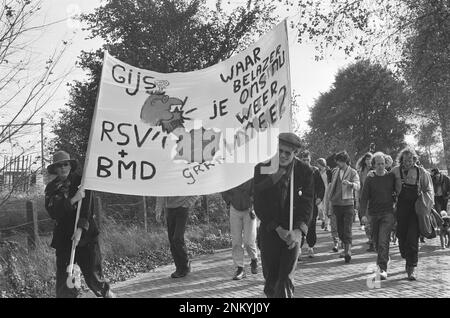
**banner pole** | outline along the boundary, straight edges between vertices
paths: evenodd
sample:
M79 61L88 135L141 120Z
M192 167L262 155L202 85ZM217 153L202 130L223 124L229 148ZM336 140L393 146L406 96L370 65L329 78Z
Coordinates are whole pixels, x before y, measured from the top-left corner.
M286 54L287 58L287 71L288 79L287 83L288 87L287 90L288 94L289 116L290 114L289 127L289 131L293 133L293 126L292 122L293 118L293 114L291 97L291 82L290 65L289 42L288 29L287 22L287 18L284 19L284 24L286 36L286 44L287 50ZM294 186L294 179L295 157L292 164L292 170L290 180L290 201L289 208L290 206L289 217L289 231L293 231L293 202L294 190L293 192Z
M293 229L293 196L294 190L293 192L294 184L294 166L295 162L293 162L293 164L290 181L290 208L289 227L289 231L292 231Z

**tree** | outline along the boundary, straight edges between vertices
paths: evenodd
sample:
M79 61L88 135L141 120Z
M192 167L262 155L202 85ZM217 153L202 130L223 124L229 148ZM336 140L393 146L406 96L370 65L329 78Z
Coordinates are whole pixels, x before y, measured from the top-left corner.
M83 162L86 151L92 117L100 78L102 53L104 49L119 59L134 66L159 72L193 71L207 67L227 58L248 46L255 36L268 30L276 22L272 15L274 7L261 1L248 1L247 7L237 7L229 16L221 9L221 1L217 1L215 10L211 11L206 8L203 1L197 0L193 1L173 0L169 1L143 0L124 1L110 0L90 14L82 15L82 20L87 23L92 38L99 37L105 42L101 50L90 52L83 52L79 58L79 64L88 74L86 81L77 81L71 84L70 99L65 108L60 111L60 121L53 127L56 138L54 147L65 149L76 156L79 161Z
M19 0L1 1L0 8L0 146L4 147L9 142L16 156L24 154L28 149L26 145L20 144L19 138L27 132L26 127L51 99L59 88L67 74L56 73L55 69L64 53L68 43L63 42L55 49L53 53L43 59L41 54L33 51L32 46L33 42L39 39L39 32L43 32L49 25L60 22L58 21L47 24L39 23L39 12L41 8L41 1ZM22 180L18 180L9 191L0 193L0 207L8 200L14 190ZM4 171L10 168L11 163L7 163L0 167L0 174L4 175Z
M333 88L319 97L312 109L310 122L311 130L309 137L311 144L316 144L318 139L331 140L342 142L342 146L350 144L354 146L347 149L350 155L355 158L368 151L371 143L375 143L377 150L381 150L387 153L391 153L404 145L404 137L408 129L405 119L401 117L401 111L407 99L403 83L395 78L390 71L378 64L374 64L366 60L357 62L338 72ZM354 153L350 153L351 148L355 149Z
M57 77L54 73L56 65L60 60L65 50L67 42L62 42L61 46L55 50L53 54L45 59L37 59L28 46L37 39L32 35L37 31L41 31L51 24L35 25L33 20L41 8L41 1L19 0L8 1L4 1L0 8L0 117L4 123L0 127L0 144L10 140L21 131L24 127L48 102L60 86L65 75Z
M448 1L439 0L431 2L425 1L420 1L416 12L423 18L414 20L414 33L408 40L404 48L405 58L403 65L404 73L410 87L412 98L411 104L416 111L424 113L431 120L433 124L440 126L443 143L443 147L446 159L447 169L450 173L450 4Z
M449 64L449 25L450 3L446 0L429 1L425 0L382 0L372 1L356 0L352 1L344 0L299 0L298 5L302 18L297 25L299 32L299 42L312 41L316 43L317 59L322 59L334 49L343 50L346 54L365 57L380 62L394 70L407 81L411 94L410 107L403 111L415 120L431 119L440 123L443 145L448 170L450 173L450 118L448 74ZM297 1L287 1L294 6Z
M419 130L416 134L416 138L418 141L418 146L423 149L423 156L427 156L427 162L429 162L430 166L434 166L433 157L433 149L440 141L438 133L439 124L435 122L429 122L427 123L423 123L419 126Z

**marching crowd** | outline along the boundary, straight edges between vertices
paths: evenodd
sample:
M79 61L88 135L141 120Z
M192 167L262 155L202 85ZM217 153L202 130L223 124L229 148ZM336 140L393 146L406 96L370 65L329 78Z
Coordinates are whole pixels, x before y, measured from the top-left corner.
M434 167L430 173L422 167L414 150L408 147L399 152L395 164L390 156L380 152L371 151L362 156L353 168L346 150L326 158L319 158L312 163L310 151L302 149L302 140L294 133L280 133L278 155L268 162L258 164L254 169L254 178L221 194L228 207L232 242L232 258L236 270L232 279L237 280L245 278L244 254L246 250L251 260L250 267L252 275L258 273L258 258L260 258L265 281L264 292L267 297L293 298L294 288L293 278L303 247L307 244L308 257L314 257L314 248L317 241L316 222L321 221L321 230L330 232L331 253L339 252L345 263L350 263L352 258L352 226L358 216L361 228L367 235L369 247L367 251L377 253L376 262L380 279L385 280L388 276L389 250L390 244L399 246L401 257L405 259L405 270L408 280L416 280L420 233L419 218L417 214L417 202L428 196L434 202L434 210L441 214L438 231L442 249L450 248L449 235L450 218L447 214L447 207L450 194L450 179ZM52 244L56 250L57 268L56 297L76 297L76 292L66 286L67 272L73 240L76 246L75 261L79 265L88 286L98 297L114 297L109 285L103 276L98 238L99 232L95 224L90 190L78 190L82 178L75 173L77 164L64 150L54 153L53 161L47 171L57 177L46 186L45 207L56 222ZM189 211L197 197L162 197L157 199L155 211L157 219L166 218L170 248L176 269L171 277L175 279L188 275L191 269L184 237ZM81 214L74 234L76 203L82 199ZM264 173L264 168L271 166L274 159L278 159L278 171L269 174Z

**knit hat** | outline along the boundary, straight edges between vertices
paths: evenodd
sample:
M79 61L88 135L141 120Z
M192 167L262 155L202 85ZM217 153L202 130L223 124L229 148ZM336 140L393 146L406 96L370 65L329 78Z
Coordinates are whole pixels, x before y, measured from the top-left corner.
M58 163L67 162L71 165L71 169L72 171L76 169L77 167L77 161L73 159L71 159L69 154L67 152L63 151L58 151L54 153L53 158L53 163L47 167L47 170L49 174L56 174L55 168Z

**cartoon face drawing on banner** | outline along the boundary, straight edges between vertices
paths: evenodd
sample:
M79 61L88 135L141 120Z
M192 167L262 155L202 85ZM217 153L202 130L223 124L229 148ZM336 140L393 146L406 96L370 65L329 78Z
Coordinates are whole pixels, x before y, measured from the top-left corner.
M140 117L142 121L151 125L152 126L161 126L163 131L167 133L172 133L176 128L183 127L183 129L185 120L190 120L192 119L184 116L196 110L198 108L194 108L187 111L183 109L186 104L187 96L183 101L179 98L167 95L161 89L168 85L160 85L158 90L153 92L148 92L149 96L142 107Z

